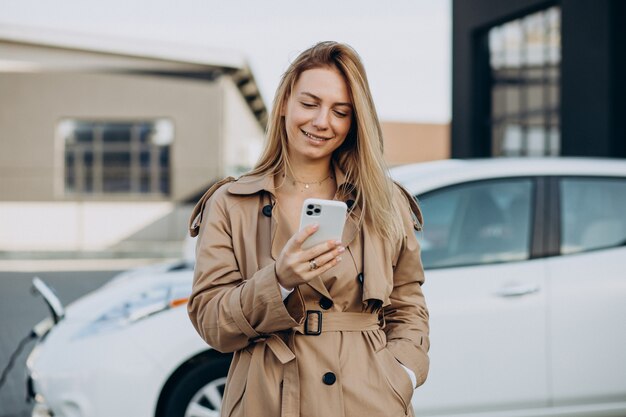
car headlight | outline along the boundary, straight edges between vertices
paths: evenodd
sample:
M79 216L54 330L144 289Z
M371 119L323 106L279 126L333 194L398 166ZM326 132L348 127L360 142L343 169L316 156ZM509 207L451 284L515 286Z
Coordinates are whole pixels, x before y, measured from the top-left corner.
M134 295L111 308L80 331L75 337L86 337L104 331L108 331L120 329L159 313L181 306L186 305L189 295L190 289L188 285L179 285L177 286L164 286L156 287Z

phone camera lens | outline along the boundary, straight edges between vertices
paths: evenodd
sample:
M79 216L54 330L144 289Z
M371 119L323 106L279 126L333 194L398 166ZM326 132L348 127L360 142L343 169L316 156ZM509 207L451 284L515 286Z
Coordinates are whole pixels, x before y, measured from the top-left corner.
M306 207L310 210L312 210L314 207L314 205L312 204L310 204Z
M309 211L306 212L306 214L310 216L313 215L313 212L309 210Z
M320 213L321 211L321 209L319 208L315 208L314 211L316 213Z

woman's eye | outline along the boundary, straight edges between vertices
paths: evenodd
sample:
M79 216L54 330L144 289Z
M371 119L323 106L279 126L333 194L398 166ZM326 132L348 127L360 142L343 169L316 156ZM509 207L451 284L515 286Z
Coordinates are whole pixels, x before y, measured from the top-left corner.
M347 113L338 111L334 111L335 115L341 118L347 117L348 115Z
M315 107L315 104L311 103L302 102L301 104L306 108L310 108Z

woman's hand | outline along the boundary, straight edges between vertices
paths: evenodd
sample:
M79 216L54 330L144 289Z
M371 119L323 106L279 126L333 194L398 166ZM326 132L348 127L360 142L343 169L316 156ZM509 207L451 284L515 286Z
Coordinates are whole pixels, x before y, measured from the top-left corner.
M317 231L319 227L318 225L310 225L293 235L288 241L281 252L276 262L276 274L280 285L285 288L290 289L307 282L331 268L341 261L340 254L346 250L339 241L327 241L307 249L302 249L302 245L306 239Z

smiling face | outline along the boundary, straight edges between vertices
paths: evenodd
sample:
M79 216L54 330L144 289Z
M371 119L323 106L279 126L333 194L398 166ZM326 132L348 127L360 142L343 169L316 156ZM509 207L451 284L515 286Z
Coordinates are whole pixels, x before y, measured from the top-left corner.
M304 71L300 76L293 89L284 109L285 122L290 160L297 163L330 158L333 152L344 142L351 126L353 114L351 101L348 87L344 78L338 70L332 67L323 67Z

